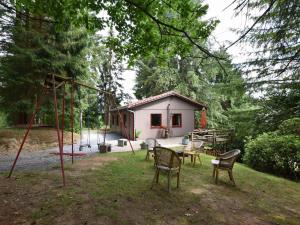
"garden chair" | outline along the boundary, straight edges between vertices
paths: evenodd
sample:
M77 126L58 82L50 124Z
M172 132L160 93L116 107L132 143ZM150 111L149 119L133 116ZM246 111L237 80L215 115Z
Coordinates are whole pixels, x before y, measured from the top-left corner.
M219 155L216 159L211 161L213 166L213 178L215 178L215 182L217 185L218 181L219 170L227 170L230 179L233 183L235 186L235 183L232 172L234 164L240 154L240 150L239 149L235 149Z
M189 142L189 143L184 150L184 155L191 156L191 164L192 162L194 167L196 162L197 157L201 165L202 164L200 156L200 152L203 150L203 146L204 142L200 140L196 140ZM184 162L184 158L186 157L183 157L183 164Z
M168 190L170 193L170 182L171 176L174 172L175 173L177 177L177 189L179 186L179 180L181 165L181 161L179 157L176 152L170 149L162 147L154 147L154 155L156 171L153 179L151 189L153 188L155 182L158 184L160 171L163 171L167 173L168 179Z
M153 154L154 152L154 147L160 146L160 145L157 141L156 139L152 138L147 138L145 141L145 142L147 146L147 151L145 160L149 160L150 158L150 154Z

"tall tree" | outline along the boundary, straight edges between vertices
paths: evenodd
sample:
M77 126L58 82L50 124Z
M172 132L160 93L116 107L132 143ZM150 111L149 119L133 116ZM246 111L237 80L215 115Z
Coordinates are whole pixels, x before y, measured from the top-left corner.
M249 52L250 56L250 60L247 60L248 70L253 76L253 72L256 72L258 78L266 78L276 80L281 80L276 83L281 83L287 80L293 80L299 82L300 56L300 19L298 15L300 14L300 2L297 0L282 1L278 0L271 0L267 1L259 0L240 0L232 2L236 4L236 14L245 14L251 22L249 26L244 29L239 31L241 34L240 38L232 43L229 47L233 46L240 41L244 41L253 45L253 52Z
M28 9L19 10L13 18L10 14L4 13L1 18L9 18L8 22L2 28L7 36L1 42L1 49L3 53L0 58L0 79L1 107L4 111L8 112L13 123L26 123L28 118L27 113L31 112L34 105L41 90L42 85L46 76L53 73L59 75L75 77L87 77L88 68L88 64L85 58L88 44L88 36L85 29L75 28L67 24L64 32L57 32L54 28L53 24L43 21L42 17L30 14ZM42 112L47 110L43 107Z
M229 122L227 112L229 109L242 104L245 91L240 71L232 66L229 57L224 51L217 53L223 57L228 59L228 62L224 66L228 72L224 74L223 70L218 67L213 60L202 55L195 50L193 56L183 57L178 55L170 59L165 65L161 65L156 57L153 57L146 60L141 60L138 64L137 83L135 87L135 94L137 98L141 98L162 93L163 92L171 90L175 90L196 100L209 103L209 125L213 127L220 126L228 126Z
M289 83L291 84L279 85L275 85L269 86L266 92L264 97L257 102L260 107L260 109L256 114L254 121L256 127L257 133L272 131L276 130L283 121L300 115L300 83Z
M145 0L98 1L90 0L86 1L72 0L66 0L60 1L60 4L54 4L50 1L37 1L19 0L15 7L10 7L4 3L0 4L10 10L20 11L18 6L25 6L32 12L36 12L47 15L47 21L55 24L57 28L63 28L65 23L71 21L76 25L84 25L91 30L101 30L112 25L117 31L117 36L109 42L114 45L116 53L123 56L125 55L132 59L139 55L147 55L151 52L155 52L166 51L168 46L177 46L174 53L191 51L192 46L196 46L206 56L214 58L219 65L222 66L221 62L222 58L216 56L203 46L203 42L210 34L218 22L214 20L206 20L202 18L206 14L208 6L199 1L187 0L164 1L158 0ZM108 16L101 16L107 13Z

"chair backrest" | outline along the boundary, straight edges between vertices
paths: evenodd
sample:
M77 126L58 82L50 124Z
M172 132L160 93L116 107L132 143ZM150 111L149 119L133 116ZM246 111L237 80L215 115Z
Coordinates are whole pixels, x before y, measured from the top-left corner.
M196 140L192 141L191 141L185 146L184 150L187 151L200 151L204 146L204 142L199 140L194 141Z
M181 163L181 161L179 157L176 152L170 149L162 147L154 147L154 153L155 165L158 166L164 166L170 168L176 168L180 167Z
M227 152L225 157L227 158L225 159L223 159L221 158L222 161L226 161L230 166L231 167L233 167L234 164L241 152L239 149L235 149Z
M145 141L145 142L148 146L148 149L152 149L157 146L157 140L153 138L147 138Z
M192 141L192 149L195 150L200 150L203 146L204 142L200 140L196 140L198 141Z

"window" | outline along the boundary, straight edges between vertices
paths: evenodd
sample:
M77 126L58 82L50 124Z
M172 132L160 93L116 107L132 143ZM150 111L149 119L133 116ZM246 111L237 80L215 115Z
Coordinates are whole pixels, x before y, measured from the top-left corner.
M151 128L160 128L161 126L161 114L151 114Z
M172 127L181 127L182 125L182 115L180 114L173 114L172 117Z

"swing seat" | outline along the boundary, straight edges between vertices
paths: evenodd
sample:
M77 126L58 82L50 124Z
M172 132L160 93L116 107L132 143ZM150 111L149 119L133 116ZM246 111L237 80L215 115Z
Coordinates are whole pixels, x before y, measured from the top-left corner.
M84 153L62 153L62 155L69 156L73 156L71 155L76 156L86 156L86 154ZM48 154L55 155L60 155L60 153L58 152L52 152Z
M80 145L79 147L79 151L82 151L84 147L92 148L91 147L91 145L89 144L83 144L85 145Z

